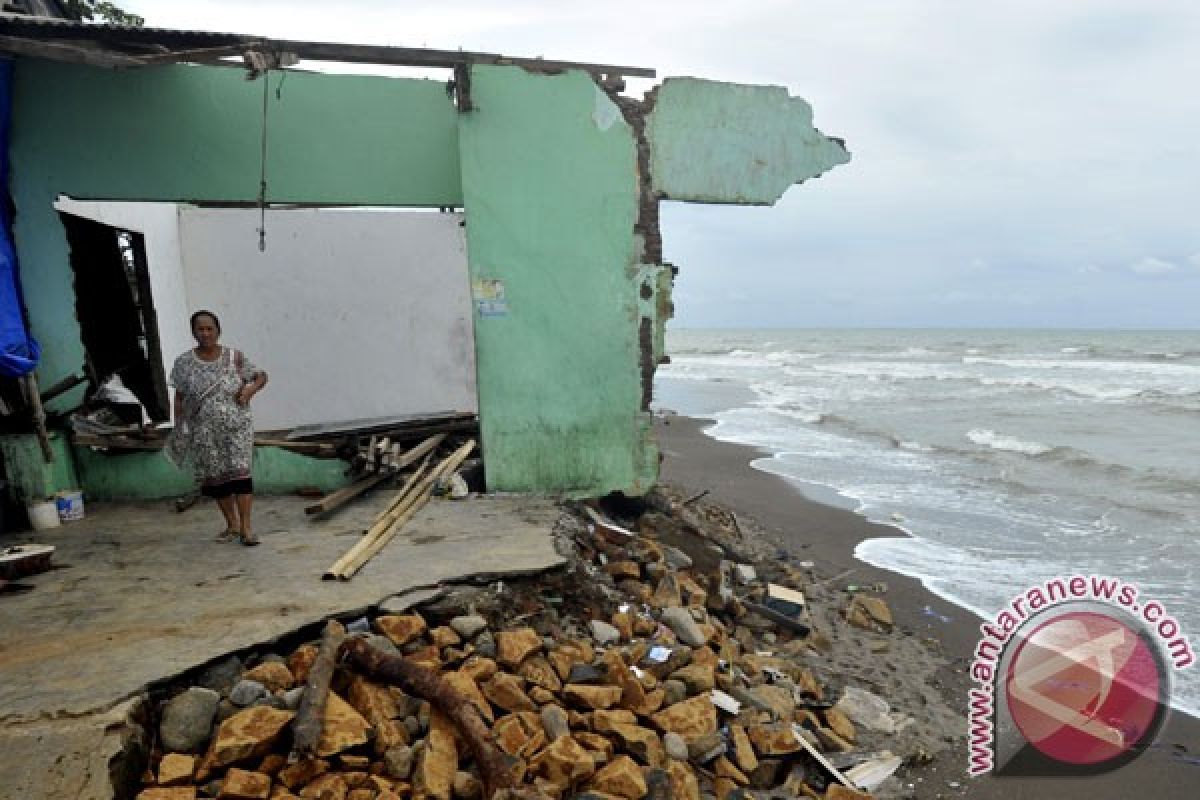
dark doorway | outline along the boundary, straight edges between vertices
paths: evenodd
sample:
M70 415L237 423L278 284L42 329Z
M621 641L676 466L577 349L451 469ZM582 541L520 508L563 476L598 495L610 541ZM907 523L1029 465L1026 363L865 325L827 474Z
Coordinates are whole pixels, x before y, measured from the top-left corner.
M60 212L70 252L70 263L73 271L77 318L88 363L85 369L97 387L114 375L119 375L124 385L138 397L151 420L157 422L169 419L166 381L163 374L157 323L151 295L144 239L141 233L123 230L84 218Z

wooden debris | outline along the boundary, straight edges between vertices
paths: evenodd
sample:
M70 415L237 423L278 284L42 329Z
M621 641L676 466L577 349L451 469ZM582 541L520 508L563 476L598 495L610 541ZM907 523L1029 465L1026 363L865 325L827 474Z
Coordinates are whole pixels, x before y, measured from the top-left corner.
M393 446L386 438L380 443L373 436L366 456L368 460L373 459L373 466L376 471L351 485L330 493L316 503L305 508L305 514L312 515L330 512L336 509L397 474L401 470L415 463L436 449L446 437L443 433L428 438L412 449L402 455L398 452L399 444Z
M308 672L304 690L294 727L292 760L315 757L321 738L325 707L328 699L331 679L345 634L344 626L334 620L330 620L326 624L316 658Z
M421 477L424 468L417 470L397 495L394 501L359 541L326 571L324 578L348 580L369 560L384 547L387 543L428 500L437 481L453 474L477 444L472 439L446 458L426 476Z
M499 750L491 740L489 730L472 700L441 679L437 672L400 657L390 655L370 646L364 639L354 638L345 642L343 649L349 660L369 676L398 686L406 692L429 702L454 722L470 749L479 767L485 790L485 797L491 797L496 791L514 787L515 782L511 771L515 761Z

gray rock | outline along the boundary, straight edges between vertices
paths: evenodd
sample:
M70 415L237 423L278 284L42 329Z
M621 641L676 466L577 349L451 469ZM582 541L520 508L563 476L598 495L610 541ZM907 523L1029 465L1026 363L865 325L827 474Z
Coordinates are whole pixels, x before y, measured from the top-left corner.
M286 710L296 711L299 707L302 699L305 687L300 686L286 691L283 695L284 706Z
M673 705L687 699L688 692L686 684L682 680L671 679L663 682L663 688L665 693L664 704L666 706Z
M647 786L647 793L644 800L672 800L673 795L670 776L664 768L651 768L644 773Z
M605 677L605 673L593 666L588 664L572 664L566 683L571 684L593 684L600 683Z
M669 732L663 735L663 742L666 753L670 758L681 761L687 761L689 756L688 746L683 737L673 732Z
M410 715L405 717L403 721L406 729L409 735L410 740L415 740L420 736L421 728L418 718L414 715Z
M485 618L479 615L465 615L452 618L449 623L450 627L460 636L467 641L474 639L478 634L487 629L487 622Z
M662 611L662 622L668 626L682 642L693 647L701 647L705 642L705 638L688 609L680 607L670 607Z
M414 756L414 749L409 746L401 745L389 748L384 754L383 759L386 774L393 779L401 781L408 781L412 773Z
M270 693L263 684L253 680L243 679L238 682L229 693L229 699L236 707L249 707L255 705L260 701L270 697Z
M552 742L564 736L570 735L570 729L567 714L563 709L555 705L547 705L541 709L540 715L542 724L548 740Z
M485 630L484 632L480 633L474 641L474 645L478 654L487 658L496 658L496 644L493 634L489 631Z
M786 762L779 759L764 759L759 759L757 767L747 775L752 787L758 789L769 789L779 784L782 777L781 772ZM797 768L803 770L803 766Z
M644 565L645 576L650 582L657 582L663 575L667 574L668 570L662 563L656 562L649 562Z
M214 690L223 694L227 693L239 680L243 671L243 665L240 659L234 655L208 667L201 673L197 681L198 686Z
M369 646L387 654L398 657L402 655L400 651L392 641L385 636L377 634L369 634L364 638Z
M698 764L704 764L726 753L726 745L720 733L716 732L687 740L687 744L689 759Z
M617 628L608 623L601 620L590 620L591 635L597 644L602 646L617 643L620 638L620 633Z
M170 752L193 753L201 752L211 736L214 718L221 698L217 691L200 687L192 687L167 701L163 709L159 730L164 751Z
M680 549L667 545L662 547L666 563L670 566L676 569L689 569L693 564L693 559Z
M369 633L371 629L370 619L363 617L347 623L345 627L346 633L351 635L356 634Z

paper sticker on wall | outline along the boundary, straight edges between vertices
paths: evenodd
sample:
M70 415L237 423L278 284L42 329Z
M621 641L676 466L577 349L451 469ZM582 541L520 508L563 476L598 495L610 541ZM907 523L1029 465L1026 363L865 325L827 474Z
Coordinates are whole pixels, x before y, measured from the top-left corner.
M480 317L503 317L508 315L508 309L503 282L497 279L477 279L472 282L472 291Z

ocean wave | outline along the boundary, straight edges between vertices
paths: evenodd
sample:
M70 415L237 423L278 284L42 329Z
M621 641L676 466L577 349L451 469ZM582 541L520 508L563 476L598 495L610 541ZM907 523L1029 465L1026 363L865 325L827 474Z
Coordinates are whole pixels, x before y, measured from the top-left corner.
M787 350L767 352L764 357L768 362L783 364L790 364L798 362L805 362L810 360L822 358L824 354L820 353Z
M967 365L986 365L1025 369L1085 371L1113 373L1131 373L1186 377L1200 379L1200 365L1149 363L1141 361L1111 360L1078 360L1031 358L1002 358L982 356L965 356L960 360Z
M977 444L996 450L1009 451L1034 456L1042 455L1050 452L1055 448L1051 446L1036 442L1025 441L1014 437L1001 434L989 429L971 429L966 435L969 440Z

